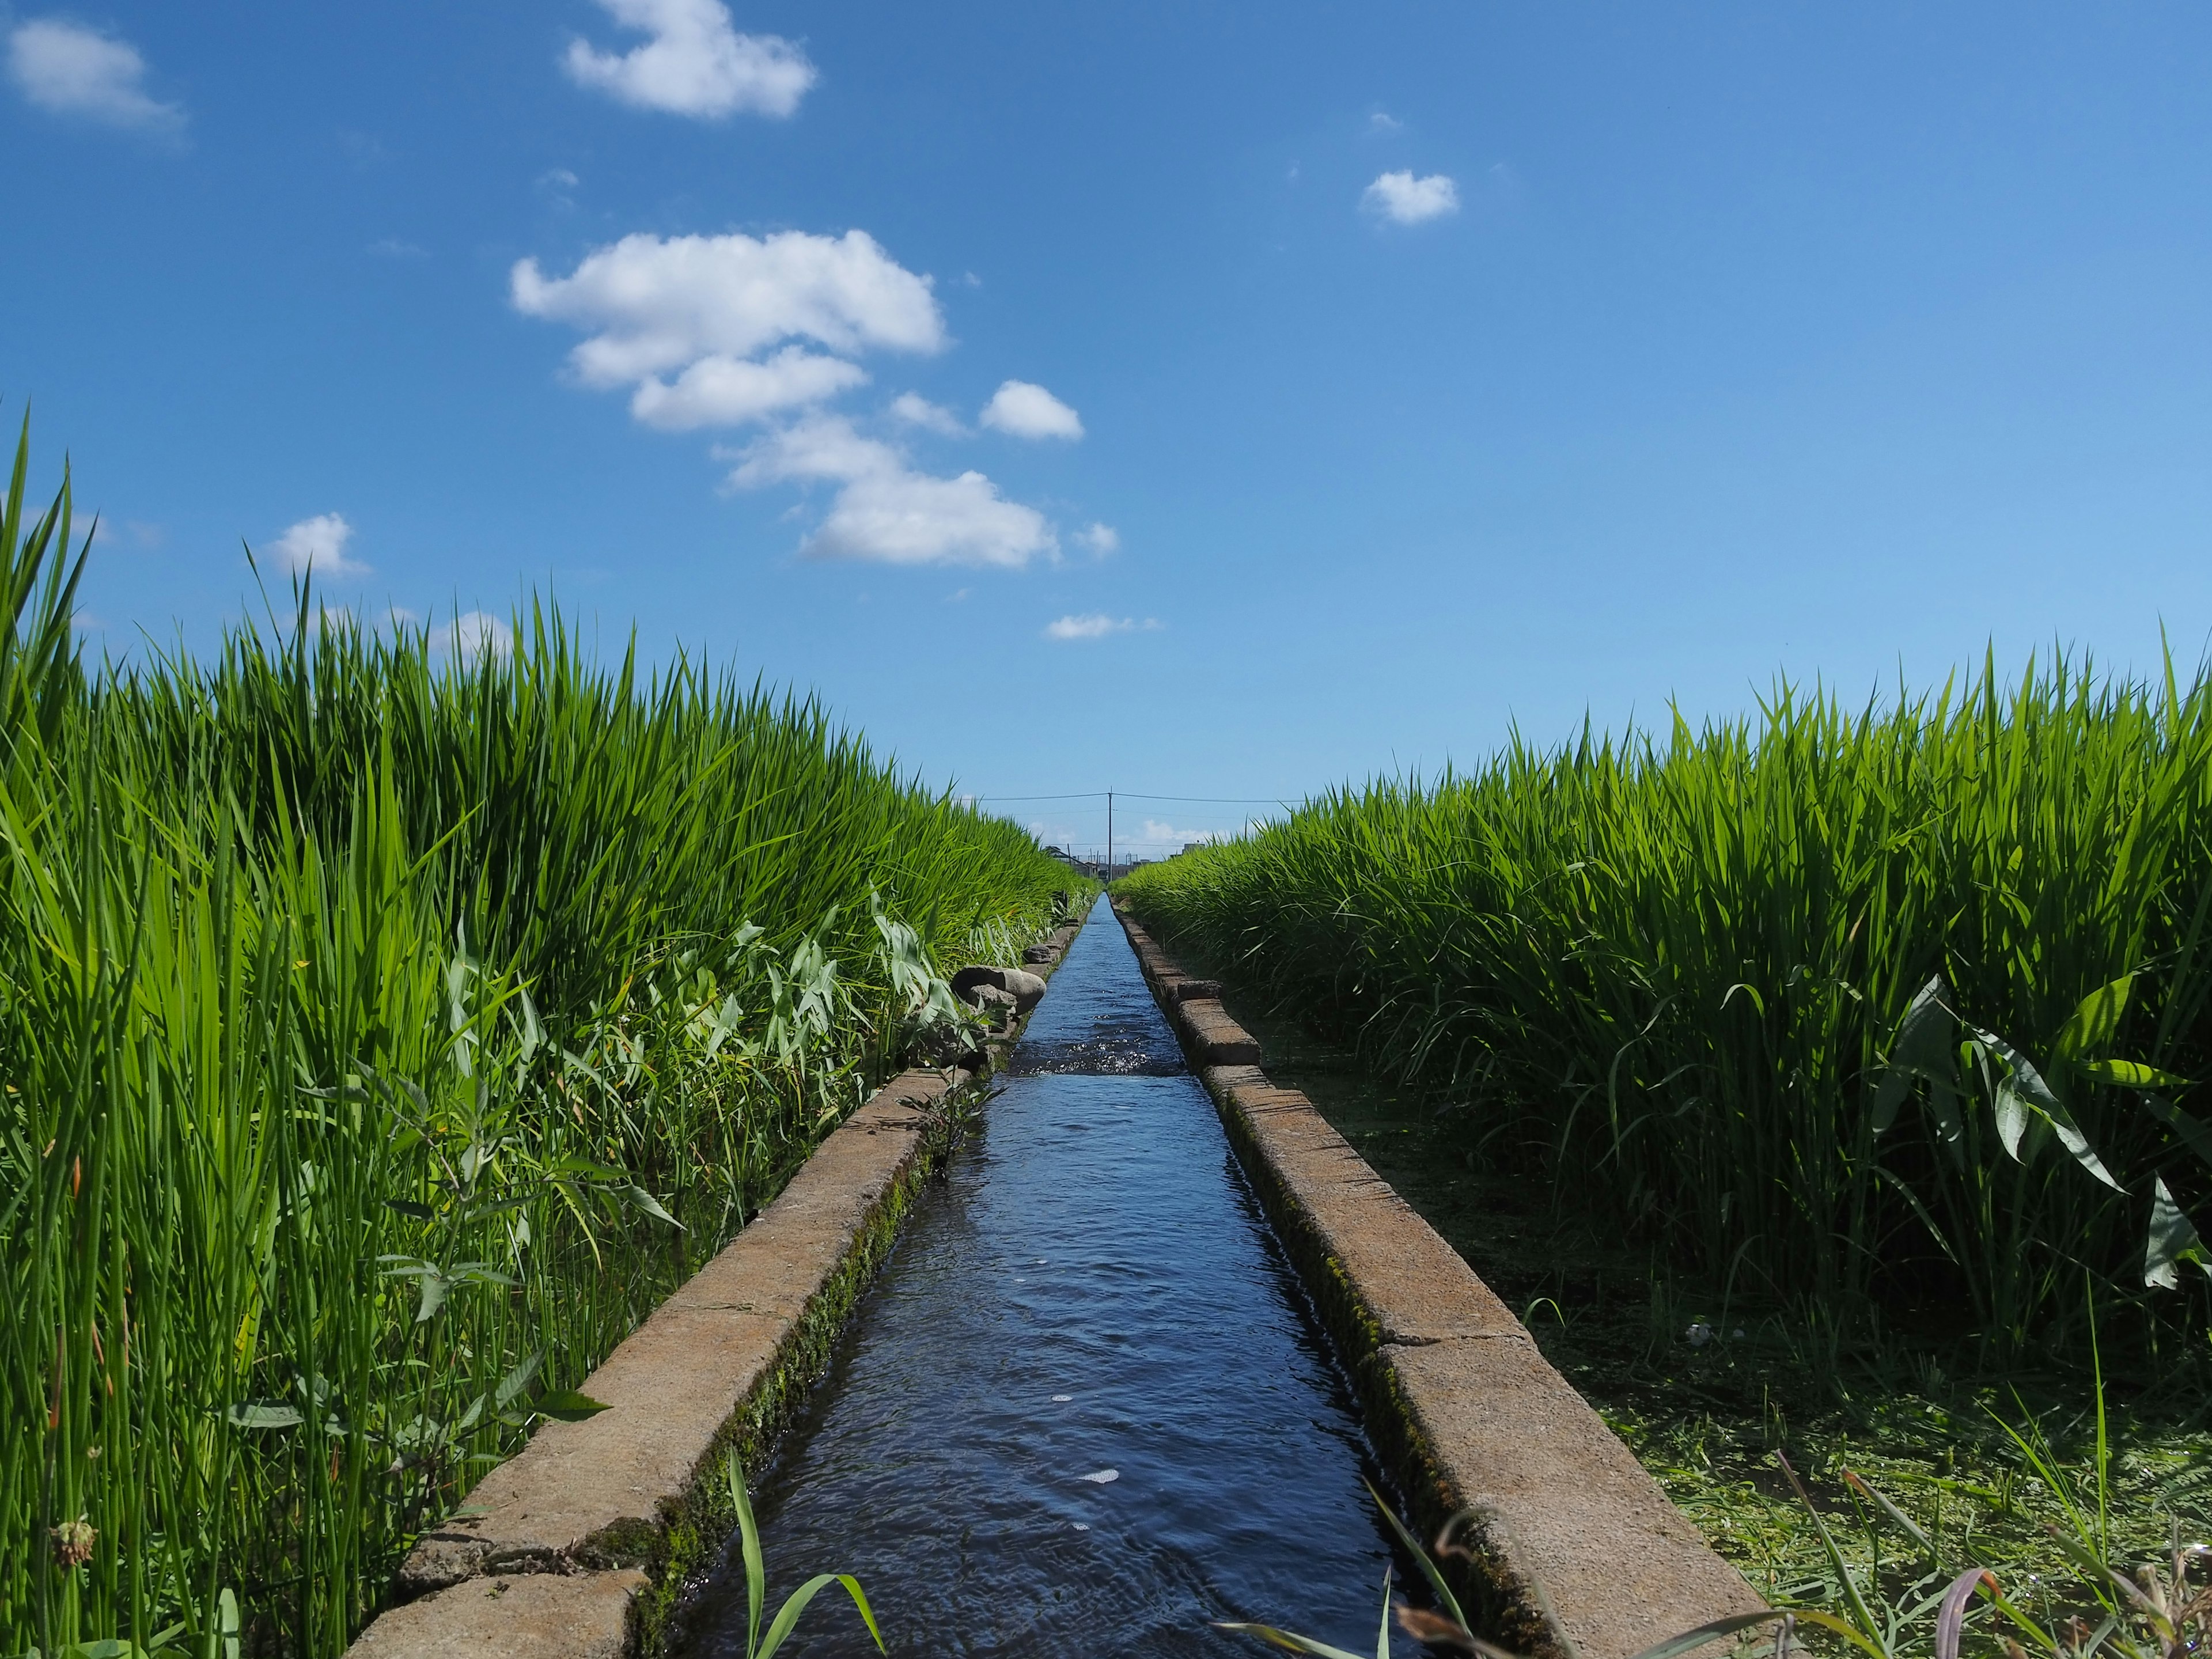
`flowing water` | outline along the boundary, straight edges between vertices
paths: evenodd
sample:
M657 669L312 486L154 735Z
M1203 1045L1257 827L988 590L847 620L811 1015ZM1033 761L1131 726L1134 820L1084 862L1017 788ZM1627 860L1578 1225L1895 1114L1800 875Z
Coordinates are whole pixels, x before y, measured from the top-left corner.
M823 1383L756 1487L774 1608L815 1571L851 1571L863 1582L893 1654L1018 1654L1041 1659L1268 1652L1256 1640L1208 1629L1210 1620L1258 1620L1371 1652L1389 1551L1360 1480L1374 1469L1351 1402L1198 1081L1189 1073L1103 900L1054 976L981 1121L916 1205L899 1245L842 1336ZM744 1575L732 1549L685 1618L696 1659L745 1655ZM814 1602L790 1653L858 1656L875 1650L841 1590Z

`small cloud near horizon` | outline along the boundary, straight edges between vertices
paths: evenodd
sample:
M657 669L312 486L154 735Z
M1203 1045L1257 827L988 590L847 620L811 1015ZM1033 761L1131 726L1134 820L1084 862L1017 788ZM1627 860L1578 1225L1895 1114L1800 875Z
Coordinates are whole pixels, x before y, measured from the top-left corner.
M465 661L473 661L488 649L495 657L506 657L513 647L513 632L508 623L486 611L471 611L430 629L429 643L434 652L452 653Z
M326 580L362 576L371 574L371 566L349 556L345 550L355 532L342 514L333 512L297 521L267 544L267 550L287 575L302 575L310 572Z

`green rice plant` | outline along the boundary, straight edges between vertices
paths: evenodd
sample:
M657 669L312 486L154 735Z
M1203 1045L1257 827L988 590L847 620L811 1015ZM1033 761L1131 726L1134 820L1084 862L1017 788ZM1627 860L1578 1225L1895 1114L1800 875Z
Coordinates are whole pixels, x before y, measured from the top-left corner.
M727 1485L738 1525L740 1547L748 1593L747 1659L773 1659L817 1594L833 1583L842 1586L881 1652L884 1650L882 1637L863 1589L853 1574L816 1574L792 1593L774 1617L763 1638L761 1628L766 1584L766 1571L757 1527L753 1516L741 1468L733 1454L726 1467Z
M2102 1376L2096 1388L2100 1431L2094 1456L2079 1468L2063 1463L2032 1415L2022 1429L2006 1425L2019 1453L2021 1474L2045 1488L2068 1521L2051 1531L2075 1574L2070 1583L2028 1582L2009 1595L1990 1568L1961 1560L1886 1496L1846 1469L1844 1477L1865 1505L1869 1539L1892 1529L1904 1540L1905 1565L1885 1573L1879 1547L1862 1553L1872 1565L1856 1568L1785 1456L1776 1459L1832 1564L1831 1606L1791 1605L1717 1620L1653 1644L1635 1659L1673 1659L1722 1641L1746 1644L1762 1624L1778 1626L1772 1650L1778 1657L1797 1650L1802 1632L1827 1636L1867 1659L1959 1659L1971 1636L1977 1649L2010 1659L2180 1659L2203 1653L2212 1638L2212 1546L2185 1541L2176 1519L2165 1559L2121 1571L2112 1549ZM1417 1642L1499 1659L1516 1657L1484 1638L1450 1588L1440 1563L1472 1558L1456 1536L1477 1512L1464 1511L1448 1521L1431 1548L1422 1547L1378 1492L1374 1499L1400 1543L1426 1578L1435 1607L1396 1606L1396 1623ZM1257 1623L1218 1625L1319 1659L1359 1659L1347 1650ZM1388 1576L1376 1659L1389 1659L1391 1612ZM1969 1623L1978 1607L1990 1614L1976 1630ZM1560 1631L1568 1659L1576 1659L1576 1645Z
M2212 1068L2212 680L2116 683L2053 656L2007 685L1989 661L1970 682L1849 712L1832 696L1781 685L1756 720L1578 741L1553 752L1516 740L1474 771L1331 792L1250 836L1140 869L1119 887L1146 924L1435 1098L1462 1127L1467 1155L1552 1182L1559 1204L1580 1207L1744 1305L1778 1307L1846 1344L1897 1330L1972 1339L1989 1358L2081 1352L2080 1304L2065 1288L2087 1263L2133 1354L2171 1356L2209 1307L2191 1216L2212 1201L2212 1132L2177 1091Z
M1018 948L1058 915L1066 873L1022 832L899 777L818 709L678 664L655 675L586 663L558 616L534 611L510 653L440 658L421 632L374 638L297 592L286 627L240 625L204 663L177 652L130 668L82 663L69 618L89 534L73 559L67 481L46 514L26 513L27 434L0 515L0 572L11 610L0 633L0 1654L115 1650L336 1656L377 1608L406 1549L544 1417L589 1413L577 1387L592 1366L769 1200L809 1151L951 1006L941 976L982 929Z
M1470 1550L1456 1541L1456 1534L1480 1512L1468 1509L1449 1518L1431 1548L1423 1547L1380 1492L1369 1485L1370 1494L1401 1547L1415 1561L1436 1602L1433 1610L1401 1602L1395 1607L1395 1622L1412 1638L1427 1645L1455 1648L1491 1659L1517 1659L1516 1656L1476 1634L1475 1622L1462 1607L1440 1564L1446 1559L1472 1560ZM1650 1644L1633 1659L1674 1659L1717 1641L1739 1638L1765 1623L1780 1623L1784 1628L1777 1655L1788 1651L1790 1631L1799 1620L1826 1626L1847 1637L1853 1633L1842 1620L1820 1611L1777 1609L1725 1617ZM1255 1623L1216 1621L1216 1628L1254 1636L1274 1646L1322 1659L1361 1659L1360 1656L1311 1638ZM1386 1569L1382 1589L1382 1613L1375 1659L1389 1659L1392 1621L1391 1572ZM1569 1659L1578 1659L1579 1650L1563 1630L1559 1630ZM1530 1584L1534 1595L1548 1608L1540 1584ZM1498 1517L1490 1515L1485 1523L1495 1528Z

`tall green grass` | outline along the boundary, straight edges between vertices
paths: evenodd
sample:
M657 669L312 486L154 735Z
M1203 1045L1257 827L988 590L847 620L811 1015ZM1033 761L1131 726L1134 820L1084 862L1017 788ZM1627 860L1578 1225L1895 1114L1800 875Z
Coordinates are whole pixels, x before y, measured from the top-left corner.
M975 951L1015 951L1052 919L1066 873L1023 833L900 779L817 708L679 665L655 674L587 663L557 615L533 613L510 653L441 659L420 632L379 639L298 600L284 626L238 627L208 662L173 654L129 670L86 667L73 641L70 498L26 512L27 436L0 520L8 621L0 637L0 1650L118 1642L198 1653L338 1654L375 1607L404 1550L544 1414L589 1411L574 1390L590 1366L775 1193L797 1162L947 1006L936 974Z
M2182 1087L2212 1066L2212 683L2116 684L2050 659L2006 684L1990 663L1970 684L1857 711L1784 685L1756 720L1540 750L1519 741L1474 771L1325 794L1275 827L1136 872L1122 889L1146 925L1202 951L1400 1077L1431 1088L1462 1127L1464 1154L1552 1183L1558 1198L1748 1302L1784 1306L1839 1344L1902 1324L1944 1338L1968 1333L1994 1357L2080 1348L2084 1269L2136 1353L2168 1352L2206 1309L2203 1254L2188 1216L2212 1211L2212 1139Z

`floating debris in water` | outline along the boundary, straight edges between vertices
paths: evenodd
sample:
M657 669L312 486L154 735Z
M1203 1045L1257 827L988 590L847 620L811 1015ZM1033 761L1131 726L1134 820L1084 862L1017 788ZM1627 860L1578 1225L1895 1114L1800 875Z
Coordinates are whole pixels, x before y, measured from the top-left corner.
M1052 1401L1056 1403L1066 1403L1072 1401L1073 1398L1073 1395L1060 1394L1051 1396Z
M1103 1485L1113 1482L1119 1479L1118 1469L1109 1468L1091 1473L1081 1477L1084 1480Z

